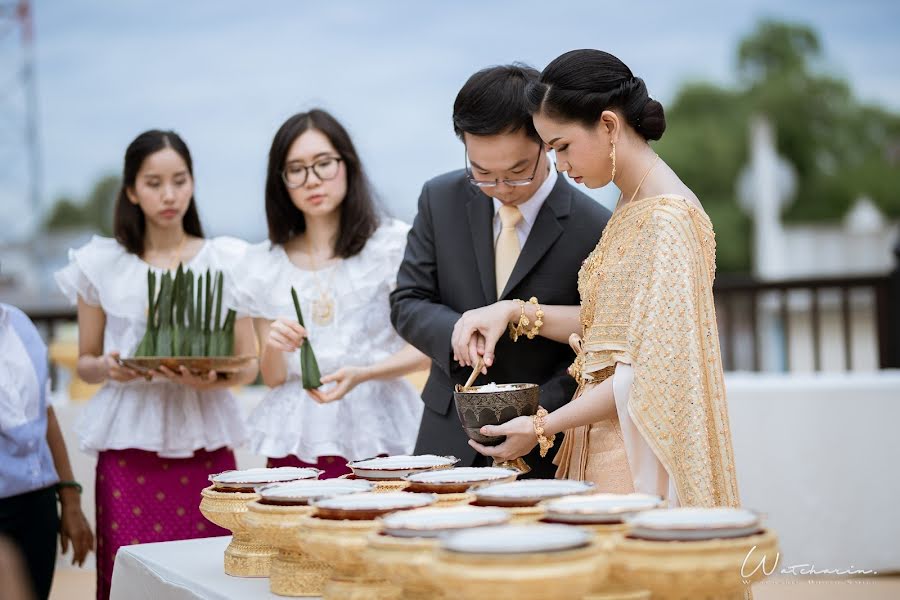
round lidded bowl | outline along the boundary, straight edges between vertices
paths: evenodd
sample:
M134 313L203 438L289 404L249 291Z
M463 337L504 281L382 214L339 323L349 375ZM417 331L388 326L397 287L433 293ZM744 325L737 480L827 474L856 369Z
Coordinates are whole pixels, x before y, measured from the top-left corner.
M457 506L444 508L431 507L392 513L381 518L384 535L401 538L435 538L445 533L457 530L488 526L504 525L510 521L509 513L504 509L495 507Z
M404 600L429 600L454 597L437 586L432 578L429 566L439 542L438 536L462 529L508 524L510 517L505 509L485 507L457 506L448 508L431 507L393 513L380 518L383 528L381 533L372 533L369 538L369 558L374 564L379 566L387 578L402 587Z
M355 493L371 492L374 488L374 483L364 480L339 479L335 478L323 480L304 480L286 483L270 484L256 488L261 498L260 503L268 505L299 506L310 505L311 513L313 508L310 503L322 499Z
M347 466L352 470L356 479L381 480L401 480L410 474L441 469L449 469L459 462L458 458L451 456L426 455L398 455L382 457L378 457L348 462Z
M248 504L248 510L243 519L245 525L252 535L275 548L276 552L272 558L269 574L269 588L274 594L285 596L321 596L330 569L328 565L311 557L302 547L302 536L298 534L302 519L316 510L309 502L338 495L367 492L374 488L370 482L330 479L326 480L306 480L262 486L257 490L261 498Z
M700 597L734 600L745 598L751 584L762 580L777 561L779 555L777 535L763 527L758 514L742 509L720 507L716 508L681 508L653 510L640 513L629 519L633 530L616 545L611 567L620 579L650 591L653 599L668 600Z
M723 507L706 508L694 507L683 507L670 509L660 509L641 512L627 519L631 528L630 537L651 540L669 540L684 541L744 537L761 532L763 528L760 515L747 509Z
M355 494L319 500L312 503L317 511L311 516L305 517L300 525L303 549L316 559L329 565L332 569L323 591L323 598L330 600L365 597L375 599L399 598L400 588L385 579L384 574L367 558L368 536L380 530L381 522L374 517L400 510L409 510L435 503L435 496L430 494L416 494L404 492L383 492Z
M480 433L480 428L485 425L499 425L520 416L532 416L538 412L540 391L539 385L530 383L472 386L465 391L459 385L454 393L455 404L460 421L469 438L484 445L497 445L505 441L505 436L485 436Z
M589 493L596 488L595 483L582 481L566 479L529 479L480 487L474 490L476 497L475 505L486 506L519 507L528 507L537 505L541 501L564 496Z
M473 486L487 484L511 482L516 480L520 473L516 470L496 467L457 467L449 469L417 473L404 477L410 483L406 491L445 494L454 494L468 492Z
M339 496L317 500L311 503L316 509L314 514L318 519L335 520L371 520L382 515L401 510L408 510L429 506L437 500L434 494L417 494L401 492L378 493L374 492Z
M557 523L594 525L601 524L621 524L625 519L643 511L660 508L664 502L659 496L637 493L621 494L596 493L571 496L565 496L543 501L545 512L544 520Z
M278 467L276 468L255 468L243 470L232 470L208 476L215 490L223 492L237 492L254 493L256 487L268 484L310 479L317 479L323 471L315 468Z
M518 600L557 600L580 598L590 590L597 571L606 569L606 553L590 533L583 529L564 525L532 524L476 528L453 533L443 538L430 566L436 584L444 589L452 589L455 597L464 600L480 600L487 598Z

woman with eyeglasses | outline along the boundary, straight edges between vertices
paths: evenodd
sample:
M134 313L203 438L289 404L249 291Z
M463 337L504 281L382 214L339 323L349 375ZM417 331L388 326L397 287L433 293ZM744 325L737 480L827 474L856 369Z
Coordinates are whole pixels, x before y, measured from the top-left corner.
M353 143L345 128L329 113L316 109L291 116L276 133L270 149L265 194L269 241L251 247L238 269L239 296L254 319L260 346L260 370L265 384L271 388L249 418L251 450L268 458L268 466L312 466L324 470L323 479L348 473L346 462L383 454L403 454L412 451L423 407L417 393L402 376L429 366L425 356L402 340L390 324L388 299L406 246L407 224L378 215L371 188ZM322 388L304 390L298 348L307 341L312 345L322 376ZM298 323L290 289L297 290L305 327Z

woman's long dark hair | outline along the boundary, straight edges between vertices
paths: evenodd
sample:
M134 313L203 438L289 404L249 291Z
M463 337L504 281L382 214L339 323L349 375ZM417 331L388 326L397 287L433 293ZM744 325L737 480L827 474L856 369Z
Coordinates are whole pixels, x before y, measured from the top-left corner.
M343 258L351 257L360 252L379 225L379 220L373 192L350 136L341 124L329 113L318 108L291 116L277 131L270 148L265 191L265 202L270 242L274 244L284 244L307 229L304 214L294 205L282 178L282 174L289 149L296 139L308 130L318 130L329 139L346 167L347 193L341 205L340 227L334 247L334 255Z
M542 71L539 82L530 82L526 89L526 98L530 114L541 112L552 118L577 122L592 128L604 110L618 109L628 124L647 140L659 140L667 127L662 105L650 97L644 81L638 77L619 59L613 55L599 50L583 49L568 52L556 58Z
M115 208L113 230L115 238L129 252L140 256L144 253L146 226L145 216L141 208L130 201L127 194L128 189L134 189L137 174L148 156L165 148L171 148L183 159L192 178L193 174L192 160L188 147L179 135L173 131L151 130L140 134L128 147L125 154L122 182ZM204 237L193 194L182 222L183 228L187 234L200 238Z

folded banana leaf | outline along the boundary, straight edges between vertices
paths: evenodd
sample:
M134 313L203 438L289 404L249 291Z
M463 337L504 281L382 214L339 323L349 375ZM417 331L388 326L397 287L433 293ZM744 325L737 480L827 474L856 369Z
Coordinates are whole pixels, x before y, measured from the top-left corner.
M322 386L321 375L318 364L309 339L307 338L300 348L300 361L302 377L302 384L305 389L316 389ZM295 289L292 287L291 292L299 324L305 327L299 300Z

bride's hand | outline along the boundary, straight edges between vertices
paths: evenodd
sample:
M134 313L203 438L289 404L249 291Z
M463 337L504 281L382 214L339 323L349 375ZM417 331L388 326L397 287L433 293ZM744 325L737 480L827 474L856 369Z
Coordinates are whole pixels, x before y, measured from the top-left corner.
M496 436L506 436L506 441L496 446L485 446L469 439L469 445L483 455L493 457L499 461L513 460L529 453L538 442L534 429L533 418L526 416L520 416L503 424L494 426L490 425L483 426L480 430L481 435Z
M485 367L493 366L495 345L502 335L506 332L508 325L514 314L518 314L518 307L515 302L508 300L495 303L491 305L465 312L454 326L451 342L455 361L459 362L460 366L472 366L477 363L479 356L483 356ZM482 371L486 373L486 368Z

